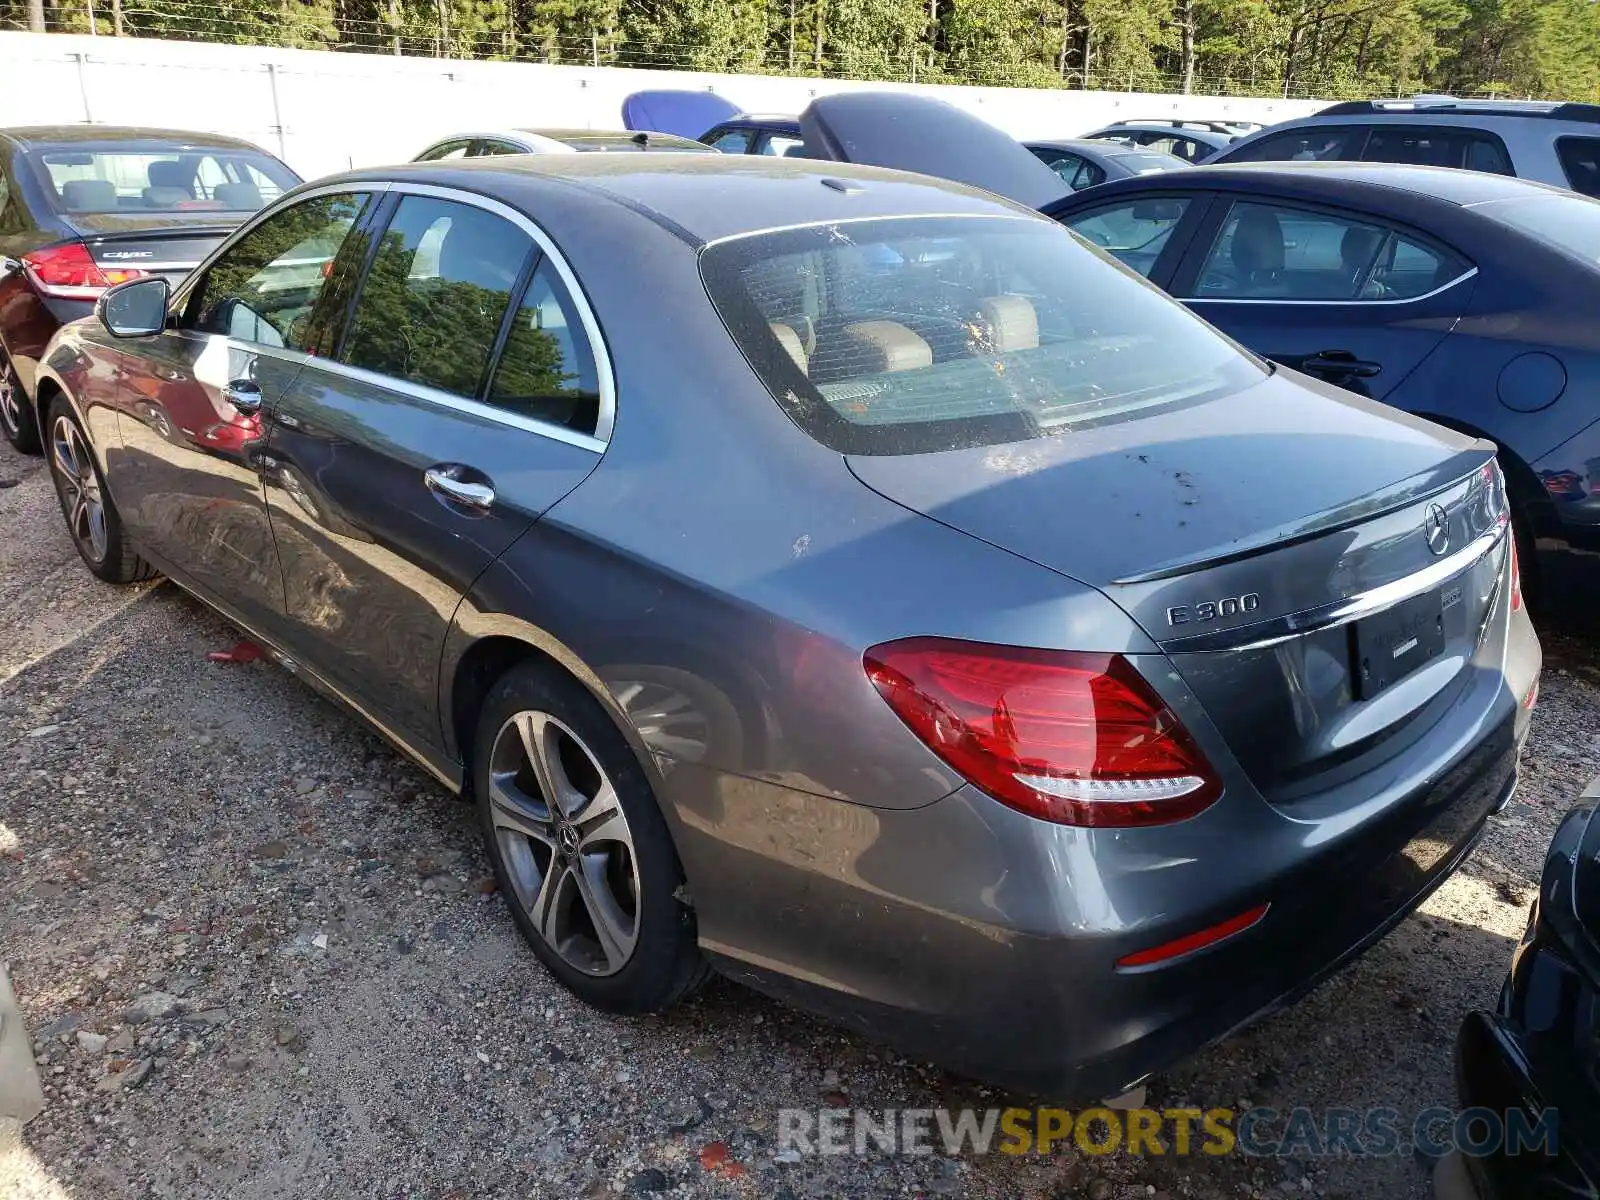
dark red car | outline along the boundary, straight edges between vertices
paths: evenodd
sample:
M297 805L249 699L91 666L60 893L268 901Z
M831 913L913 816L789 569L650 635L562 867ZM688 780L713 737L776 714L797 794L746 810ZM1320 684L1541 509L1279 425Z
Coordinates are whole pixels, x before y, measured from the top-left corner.
M0 430L20 451L37 452L40 440L33 398L37 361L58 326L91 313L96 299L109 286L145 275L163 275L175 285L230 231L264 204L301 182L284 163L247 142L211 134L83 125L0 129Z

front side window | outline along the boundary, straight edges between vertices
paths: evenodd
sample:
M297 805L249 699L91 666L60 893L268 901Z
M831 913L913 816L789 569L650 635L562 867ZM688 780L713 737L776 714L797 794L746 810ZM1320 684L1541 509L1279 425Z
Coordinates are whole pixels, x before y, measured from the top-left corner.
M1235 203L1224 222L1202 268L1195 289L1195 299L1269 299L1311 301L1404 300L1431 292L1465 273L1466 264L1457 257L1432 248L1384 226L1352 216L1335 215L1259 203Z
M55 195L63 211L70 213L104 213L159 210L255 211L299 183L299 178L282 163L259 151L187 147L180 144L152 149L130 149L125 146L68 143L32 148L29 153L37 172Z
M1148 276L1188 207L1188 197L1133 200L1067 219L1068 226L1097 246L1109 252L1141 275Z
M732 129L721 134L710 143L713 148L725 153L738 154L748 153L752 136L749 131L741 129Z
M1225 152L1226 162L1308 161L1331 161L1356 159L1367 137L1368 126L1313 125L1266 136Z
M531 238L506 219L471 205L409 194L400 200L362 283L342 354L344 363L469 398L477 396L517 279L532 249Z
M710 246L700 257L706 288L736 342L781 408L810 436L841 453L904 454L1068 434L1077 429L1216 398L1264 379L1265 367L1166 296L1052 223L1031 219L915 217L811 226L732 239Z
M1210 149L1192 139L1176 135L1155 134L1140 143L1149 149L1179 157L1191 163Z
M484 139L472 143L468 157L490 157L526 153L523 149L508 142L499 140Z
M488 393L488 403L515 413L591 435L596 429L599 393L595 360L587 336L571 298L556 271L546 259L534 272L513 320Z
M1600 138L1570 137L1557 138L1556 146L1559 158L1568 182L1572 189L1586 196L1600 196Z
M333 263L369 197L356 193L321 196L305 200L273 215L248 232L211 265L190 301L188 327L200 332L220 334L263 346L301 350L308 349L310 317L332 271Z
M1363 161L1459 168L1508 175L1514 173L1503 145L1497 137L1483 132L1453 127L1425 127L1401 125L1379 125L1373 127L1361 156Z

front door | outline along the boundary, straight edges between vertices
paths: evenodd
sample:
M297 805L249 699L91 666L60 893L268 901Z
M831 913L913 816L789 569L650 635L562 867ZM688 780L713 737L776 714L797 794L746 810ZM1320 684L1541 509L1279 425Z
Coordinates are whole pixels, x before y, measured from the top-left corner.
M1266 358L1378 400L1388 395L1446 336L1471 294L1472 268L1461 257L1427 239L1361 214L1254 199L1215 204L1168 288L1196 312Z
M136 540L182 578L266 632L279 626L283 612L282 582L262 491L260 454L264 417L291 385L307 359L308 329L334 260L369 197L363 193L320 195L273 214L230 245L181 296L175 325L151 340L143 354L127 356L119 419L126 483L122 514Z
M269 512L282 562L293 652L386 727L420 748L440 745L437 676L443 644L458 603L477 577L543 513L582 480L597 463L609 425L610 384L601 382L598 328L577 300L572 281L523 216L489 200L395 190L380 238L333 357L313 359L271 411L265 466Z

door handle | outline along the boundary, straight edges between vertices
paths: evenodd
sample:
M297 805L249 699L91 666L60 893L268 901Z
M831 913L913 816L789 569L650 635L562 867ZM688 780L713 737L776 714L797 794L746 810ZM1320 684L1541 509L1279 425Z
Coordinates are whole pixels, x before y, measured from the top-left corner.
M249 380L233 380L223 387L223 396L241 415L250 416L259 413L262 407L262 395L258 384Z
M1311 373L1335 375L1342 377L1370 378L1381 372L1381 364L1358 359L1350 351L1328 350L1309 356L1302 361L1300 369Z
M493 506L495 499L493 487L487 482L475 482L467 478L470 469L458 464L449 464L428 469L424 473L424 482L430 491L448 501L485 512Z

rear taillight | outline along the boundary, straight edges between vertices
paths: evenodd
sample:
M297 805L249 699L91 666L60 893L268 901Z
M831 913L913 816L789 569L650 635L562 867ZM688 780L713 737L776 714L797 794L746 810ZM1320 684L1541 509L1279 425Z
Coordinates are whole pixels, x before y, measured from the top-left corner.
M135 268L103 268L97 264L85 244L74 242L33 251L23 256L22 262L30 280L42 294L53 298L87 300L95 299L111 286L144 276L145 272Z
M1208 807L1222 794L1221 782L1178 719L1127 660L1116 654L1066 652L988 645L936 638L915 638L875 646L864 657L867 673L882 696L914 733L960 775L1005 804L1036 817L1063 824L1098 827L1155 825L1186 819Z
M1523 608L1523 602L1519 556L1514 532L1509 539L1510 573L1510 605L1512 611L1517 611Z

